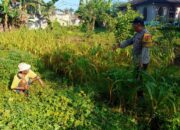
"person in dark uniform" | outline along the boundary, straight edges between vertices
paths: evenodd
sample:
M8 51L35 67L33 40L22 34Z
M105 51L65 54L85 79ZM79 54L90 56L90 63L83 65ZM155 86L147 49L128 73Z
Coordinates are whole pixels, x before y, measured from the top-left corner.
M148 67L150 61L149 46L150 48L153 44L152 41L152 37L150 33L147 30L144 25L144 21L141 17L137 17L132 21L132 25L136 33L132 38L126 40L121 43L119 43L114 46L113 45L113 50L116 50L118 48L126 48L128 46L132 45L133 47L132 51L133 63L135 67L135 76L136 80L141 81L142 81L142 76L140 72L142 71L146 71ZM138 95L140 96L142 94L141 91Z

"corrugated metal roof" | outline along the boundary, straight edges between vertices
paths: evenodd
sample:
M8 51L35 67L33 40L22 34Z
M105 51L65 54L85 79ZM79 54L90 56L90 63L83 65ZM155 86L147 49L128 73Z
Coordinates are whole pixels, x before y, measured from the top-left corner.
M177 4L175 3L180 4L180 0L132 0L130 3L134 4L133 5L147 3L172 3Z

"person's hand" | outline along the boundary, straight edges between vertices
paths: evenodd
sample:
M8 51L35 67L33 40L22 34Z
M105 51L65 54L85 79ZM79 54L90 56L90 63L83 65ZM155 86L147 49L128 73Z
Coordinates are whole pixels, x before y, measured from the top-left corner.
M39 78L39 82L42 87L45 88L45 83L40 79Z
M45 87L45 83L43 82L42 81L41 85L44 89Z
M28 90L28 86L26 85L24 88L24 90Z
M19 73L18 72L18 77L21 79L25 79L25 76L23 74Z
M118 45L116 44L114 44L112 48L113 51L116 51L118 49Z

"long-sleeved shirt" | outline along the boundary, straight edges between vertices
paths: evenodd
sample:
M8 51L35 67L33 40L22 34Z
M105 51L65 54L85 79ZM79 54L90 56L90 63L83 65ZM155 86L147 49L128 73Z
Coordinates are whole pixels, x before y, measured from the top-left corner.
M133 61L136 65L143 64L148 64L150 62L149 49L149 48L143 46L143 44L142 40L145 33L150 33L145 29L142 30L142 31L135 34L134 37L129 39L125 41L120 44L120 48L124 48L130 45L133 45L133 49L132 51L133 57Z

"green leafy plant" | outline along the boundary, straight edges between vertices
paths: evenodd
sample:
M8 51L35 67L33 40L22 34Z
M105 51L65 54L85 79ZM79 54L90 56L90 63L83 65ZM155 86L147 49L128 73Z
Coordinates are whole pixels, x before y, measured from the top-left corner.
M160 41L152 49L152 53L149 74L143 74L143 85L134 80L131 65L131 48L124 50L117 50L117 52L112 52L112 45L116 40L114 34L109 32L104 32L92 33L92 35L87 35L87 33L81 32L79 28L57 28L53 30L28 30L23 28L9 32L0 33L0 56L0 78L2 79L0 82L0 96L2 100L0 110L0 127L10 129L23 127L25 130L28 126L33 129L41 129L45 128L54 129L109 129L141 129L142 126L148 128L151 126L151 120L155 120L154 117L158 117L163 123L160 125L161 129L171 126L175 128L178 127L177 122L178 114L179 110L178 105L179 91L178 86L179 80L178 68L171 64L171 46L164 46L165 44L170 45L165 38L164 43ZM22 61L27 62L31 64L34 70L39 72L47 84L47 90L39 88L36 84L31 88L30 93L31 97L27 100L22 97L16 99L16 94L12 93L7 89L10 81L11 74L15 75L17 64ZM146 107L141 107L137 98L137 90L143 90L145 95L144 99ZM162 34L157 29L154 33L155 39L158 41ZM9 115L21 118L26 123L18 122L19 119L14 122ZM34 110L33 115L28 114L29 108ZM13 105L7 103L12 96L14 100L10 99ZM21 98L27 109L25 109L20 101ZM32 120L38 121L32 126ZM113 108L111 109L106 106L108 104ZM169 126L165 126L166 122L169 122ZM23 111L22 115L17 114ZM31 118L26 119L26 115ZM137 128L137 124L142 125ZM11 111L17 108L15 112ZM155 71L157 67L159 71ZM37 91L34 87L38 87ZM41 115L46 115L45 118ZM139 118L142 118L141 123ZM54 124L50 126L47 124ZM141 115L139 116L139 110ZM3 112L3 117L1 116Z
M4 32L8 27L10 30L10 26L12 26L12 21L18 17L18 9L16 8L10 8L10 0L2 0L2 3L0 5L0 14L1 22L3 25Z
M133 34L131 20L132 22L134 18L138 16L139 16L141 15L136 12L137 11L132 10L131 5L128 4L127 6L127 10L126 13L120 12L116 15L118 15L117 18L116 30L113 31L115 31L115 35L117 40L117 42L122 42L123 40L127 40L126 39L131 37L132 35Z
M79 9L77 12L80 16L81 18L84 22L83 24L86 25L82 27L84 27L89 31L93 31L95 28L95 24L96 22L100 22L103 23L106 18L107 14L108 16L108 11L110 10L111 6L111 0L91 0L87 1L85 3L81 2Z

